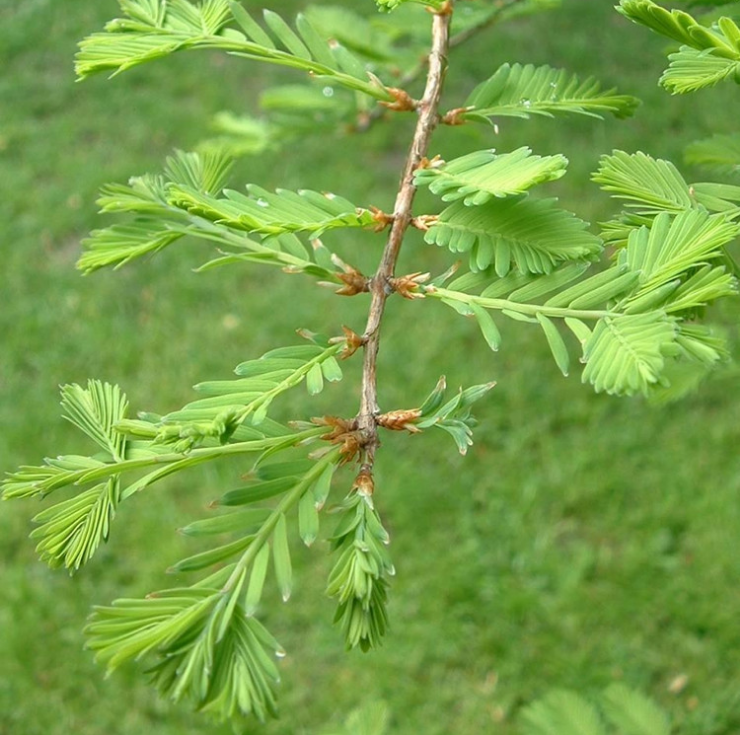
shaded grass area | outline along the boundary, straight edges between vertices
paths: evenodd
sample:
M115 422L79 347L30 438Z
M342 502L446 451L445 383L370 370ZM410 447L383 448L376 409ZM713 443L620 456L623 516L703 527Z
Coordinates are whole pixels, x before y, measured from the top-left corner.
M658 412L637 401L592 396L575 378L561 379L538 332L520 324L507 325L501 354L488 354L475 326L437 304L391 303L381 358L383 406L418 404L443 371L452 386L496 379L500 384L480 411L476 446L464 460L445 436L388 437L378 462L378 504L391 531L398 575L393 591L391 635L381 652L345 655L323 588L329 565L324 546L294 555L298 588L289 605L280 605L275 590L262 615L291 653L283 665L282 719L249 732L321 734L366 700L385 698L393 714L391 733L514 733L517 708L555 686L590 692L618 679L654 695L687 735L722 735L740 730L740 600L736 540L740 536L737 371L728 369L697 396ZM292 340L296 326L334 333L343 322L360 331L367 305L360 299L339 301L307 280L247 269L192 275L205 252L194 245L118 272L81 280L72 269L81 236L98 224L93 196L101 183L158 168L172 147L189 148L202 137L211 114L221 109L249 109L251 96L264 84L293 77L206 55L170 59L117 78L74 85L70 66L75 42L115 14L115 3L28 2L0 11L0 232L5 252L0 311L0 467L8 469L51 453L78 451L74 436L57 416L57 385L95 376L122 384L136 408L167 410L191 398L187 386L205 378L226 377L234 364ZM161 571L193 548L172 530L199 516L208 501L237 482L245 468L234 465L179 477L120 510L112 539L86 571L71 580L40 565L26 536L32 505L3 504L0 515L0 734L44 735L155 732L165 735L231 732L155 699L133 666L107 680L82 649L80 629L91 605L173 584ZM673 100L656 87L662 44L619 18L607 2L573 0L559 13L518 22L455 53L450 80L450 107L502 61L547 63L598 76L646 100L638 118L630 122L550 121L504 123L498 138L488 128L441 131L437 141L446 156L489 145L505 149L528 143L539 153L564 152L572 160L571 175L553 187L567 205L596 220L612 206L586 179L601 153L619 147L679 159L683 145L701 134L731 131L740 111L726 91ZM310 139L280 154L240 163L235 179L273 186L335 189L355 200L389 207L412 121L395 120L364 137L330 142ZM357 365L349 364L347 380L316 402L293 395L280 408L284 417L355 413L357 402ZM445 269L449 259L412 237L399 269ZM383 242L369 235L336 244L358 266L370 268ZM681 673L690 677L687 689L672 695L667 686ZM718 314L737 343L736 318Z

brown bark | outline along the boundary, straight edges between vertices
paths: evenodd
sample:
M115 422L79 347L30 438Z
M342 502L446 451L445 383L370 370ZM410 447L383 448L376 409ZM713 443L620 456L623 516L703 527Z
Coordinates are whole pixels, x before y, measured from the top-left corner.
M424 95L417 105L418 120L410 149L401 179L394 209L392 228L377 271L368 284L372 299L367 324L364 335L364 357L361 404L357 419L357 426L364 436L365 468L372 468L378 443L378 417L380 413L377 388L377 362L380 343L380 328L387 300L394 290L392 282L396 265L406 232L411 224L413 203L416 192L413 175L428 152L432 134L439 122L439 107L447 63L447 57L450 41L450 25L454 0L450 0L443 9L434 15L432 34L432 47L429 57L429 67Z

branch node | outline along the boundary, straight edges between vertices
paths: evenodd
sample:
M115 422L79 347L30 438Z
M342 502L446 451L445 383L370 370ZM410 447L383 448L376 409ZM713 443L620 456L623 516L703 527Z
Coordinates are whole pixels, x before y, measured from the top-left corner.
M371 497L374 492L375 486L373 474L370 466L367 465L363 465L355 479L351 489L364 497Z
M455 108L449 111L440 118L440 123L450 126L457 126L465 124L468 122L464 119L463 115L473 109L474 109L474 106Z
M415 228L423 232L426 232L439 221L439 215L420 215L413 218L410 224Z
M353 355L365 344L366 340L349 328L343 325L344 338L336 338L338 342L343 340L345 342L345 346L338 358L344 361Z
M411 300L424 298L424 294L420 290L420 286L428 281L430 277L430 273L415 272L404 276L389 278L389 283L393 290L404 298Z
M341 260L336 254L332 254L332 262L343 270L343 273L337 273L337 277L344 285L334 292L338 295L347 296L353 296L362 293L367 293L370 289L370 279L355 268Z
M371 441L363 431L359 429L357 419L349 420L331 416L313 417L310 421L315 425L328 427L329 431L320 437L331 444L339 446L342 457L342 464L347 464L364 452L365 448Z
M452 15L453 11L453 4L452 0L446 0L439 8L427 7L427 11L434 15L443 16L448 16Z
M380 104L390 110L400 112L411 112L417 110L419 105L418 101L413 99L405 90L398 88L385 88L393 98L393 102L380 101Z
M395 219L394 215L385 213L380 209L370 205L369 210L373 216L373 220L377 223L372 230L377 233L378 233L384 230L385 228L393 223Z
M421 431L413 422L421 417L421 409L410 409L408 410L399 410L388 412L377 417L377 425L391 431L401 431L405 430L411 433L421 433Z
M423 157L419 163L417 167L416 171L427 169L435 169L440 167L445 164L444 158L443 160L440 155L436 155L431 159L426 158L428 157Z

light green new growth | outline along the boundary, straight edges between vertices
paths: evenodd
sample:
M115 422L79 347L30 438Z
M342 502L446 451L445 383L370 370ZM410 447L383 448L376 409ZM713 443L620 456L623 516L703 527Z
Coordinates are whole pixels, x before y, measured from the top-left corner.
M740 233L740 186L715 182L688 183L673 163L639 152L614 151L603 157L592 179L626 207L596 233L588 223L535 190L564 176L569 162L562 154L534 155L526 145L511 151L486 148L446 161L433 135L437 126L565 114L626 118L636 110L637 99L548 66L505 64L471 92L463 108L445 108L444 82L452 49L504 21L553 6L554 0L470 4L470 14L458 16L456 0L377 0L380 10L405 9L375 22L347 9L313 8L290 24L268 9L259 21L239 3L226 0L120 0L122 16L81 42L75 65L80 79L105 71L115 74L186 49L220 50L237 58L289 67L304 77L264 92L264 120L221 115L217 136L195 153L175 152L162 171L104 187L98 205L116 221L90 234L77 267L85 274L157 254L191 236L215 247L211 259L199 269L267 265L310 276L339 295L368 297L367 323L331 338L300 329L304 343L278 348L237 365L235 380L207 380L195 386L198 397L175 411L131 415L122 389L100 381L62 387L63 415L85 435L86 448L11 472L2 483L3 499L53 499L54 503L34 516L37 552L51 566L78 572L114 533L119 506L177 472L229 457L252 459L248 473L211 503L212 514L189 522L180 531L195 543L192 552L169 567L171 573L196 575L188 584L95 608L86 629L87 645L110 670L145 658L151 680L161 694L221 720L276 716L282 648L257 618L266 607L270 573L281 600L288 601L293 587L292 535L309 547L322 538L323 513L336 515L328 537L335 561L326 587L347 647L367 650L380 645L389 628L388 600L394 571L373 473L383 431L445 431L462 455L474 444L472 407L495 387L491 379L447 396L443 377L423 402L412 396L404 407L380 408L378 355L386 302L395 295L422 302L419 321L437 300L473 322L492 352L504 347L497 320L504 317L540 331L558 368L566 376L582 365L582 380L598 392L674 400L693 388L729 354L725 341L701 320L709 306L738 292L731 247ZM313 189L271 190L252 183L228 189L232 152L255 154L319 132L362 133L392 114L406 115L416 125L392 211ZM682 44L661 81L671 92L688 92L740 74L740 29L725 16L706 27L686 13L667 10L648 0L621 0L620 13ZM524 711L527 735L622 732L626 735L665 735L668 725L651 704L623 687L609 688L600 710L575 695L558 692ZM344 376L340 362L362 358L358 413L290 416L290 423L276 422L274 408L300 385L313 397ZM423 264L405 276L395 270L409 227L423 231L425 242L449 249L447 272L434 278ZM690 147L689 161L734 173L740 164L736 137L721 136ZM339 237L350 261L358 234L382 242L375 273L364 273L332 251ZM424 211L413 203L419 186L439 197ZM342 321L331 309L331 334L339 333ZM427 73L421 98L412 84ZM460 252L469 264L458 275ZM415 320L404 337L413 343ZM605 241L615 248L605 261ZM337 503L332 488L344 486Z
M740 83L740 28L731 17L723 16L710 26L703 25L686 12L678 10L668 10L649 0L620 0L619 11L628 18L649 28L658 33L682 44L679 51L669 55L670 65L661 78L661 84L674 94L686 93L712 86L729 78Z

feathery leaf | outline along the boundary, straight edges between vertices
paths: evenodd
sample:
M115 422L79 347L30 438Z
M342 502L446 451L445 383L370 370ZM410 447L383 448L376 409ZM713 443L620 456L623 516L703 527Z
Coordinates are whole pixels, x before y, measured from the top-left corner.
M532 65L504 64L491 78L477 87L465 103L470 109L461 115L466 119L482 122L500 116L509 116L528 118L533 115L552 117L556 114L579 114L601 119L606 112L621 118L632 116L639 102L632 96L615 94L615 89L602 90L599 82L592 78L580 81L576 75L546 66L536 67Z
M427 185L434 194L441 195L443 201L455 201L463 198L465 206L476 206L484 204L494 198L502 198L521 194L538 184L559 179L565 174L568 162L563 155L541 157L531 155L531 149L523 147L512 152L496 155L494 150L478 151L439 165L432 161L428 167L417 170L415 177L415 186Z
M108 23L104 32L94 34L82 41L76 59L76 70L80 80L104 70L117 74L137 65L186 49L221 49L232 55L298 69L309 73L315 77L367 95L378 100L392 101L392 96L377 79L366 74L364 65L338 44L330 44L321 38L305 17L300 18L297 33L276 13L265 10L265 21L272 36L253 19L240 3L227 0L206 0L198 4L182 0L172 0L155 6L148 0L128 0L121 5L125 17ZM240 27L241 31L224 27L232 21Z
M554 199L538 200L524 199L492 200L481 206L467 207L459 200L444 210L425 236L426 242L449 248L453 252L470 252L470 270L482 270L495 263L496 272L501 276L506 276L513 262L522 273L550 273L559 262L571 260L592 260L601 250L601 241L586 230L587 224L569 212L557 208Z
M664 368L666 356L674 352L677 329L674 322L660 312L650 312L645 314L604 317L598 321L591 336L584 346L584 360L586 364L583 374L583 382L590 382L596 391L619 395L647 394L649 387L660 381Z

